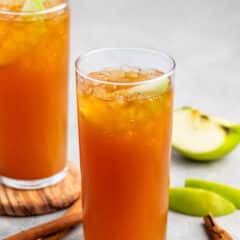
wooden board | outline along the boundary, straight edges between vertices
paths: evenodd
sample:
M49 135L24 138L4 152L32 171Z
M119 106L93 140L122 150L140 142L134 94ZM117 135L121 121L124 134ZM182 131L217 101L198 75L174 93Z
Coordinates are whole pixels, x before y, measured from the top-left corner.
M68 207L75 201L80 197L81 188L80 183L80 172L73 164L69 162L68 165L68 173L63 181L53 186L48 187L43 189L35 190L18 190L10 188L0 184L0 215L17 216L29 216L40 215L50 213Z

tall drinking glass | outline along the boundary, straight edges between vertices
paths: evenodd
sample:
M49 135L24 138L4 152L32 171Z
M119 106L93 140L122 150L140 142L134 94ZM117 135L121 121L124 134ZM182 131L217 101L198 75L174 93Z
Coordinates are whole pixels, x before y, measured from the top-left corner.
M68 3L62 0L54 1L53 0L43 1L44 9L40 11L29 12L24 10L25 0L19 1L2 1L6 5L0 4L0 117L0 169L1 181L5 184L16 188L27 189L41 188L55 183L61 180L65 174L67 147L67 108L69 45L69 12Z
M161 52L143 49L104 49L91 52L79 58L76 63L78 114L83 192L84 224L84 232L85 240L166 240L166 230L168 206L169 168L172 117L173 89L173 78L175 67L175 62L171 57Z

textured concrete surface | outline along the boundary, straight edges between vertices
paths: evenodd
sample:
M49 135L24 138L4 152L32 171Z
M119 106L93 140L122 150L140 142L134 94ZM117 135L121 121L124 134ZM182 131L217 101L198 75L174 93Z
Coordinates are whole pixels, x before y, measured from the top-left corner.
M69 157L78 163L78 154L75 107L73 64L73 60L78 55L90 49L105 47L141 47L161 49L166 50L175 57L177 64L175 107L189 105L197 107L207 112L240 122L240 110L238 106L240 99L240 14L240 0L195 0L187 1L171 0L167 1L161 0L100 0L72 0L72 7L73 11L72 18L72 66L69 133ZM186 177L197 177L224 182L240 187L240 176L239 172L240 162L240 147L226 158L210 164L201 164L187 161L174 152L172 156L171 181L172 186L182 185ZM201 219L170 213L168 228L168 240L182 240L186 239L203 240L207 239L201 224ZM0 239L15 232L47 220L52 219L62 214L58 213L40 217L28 218L14 218L0 217ZM240 236L239 226L240 222L240 211L231 215L219 218L218 221L230 231ZM81 228L77 227L64 239L71 240L81 239Z

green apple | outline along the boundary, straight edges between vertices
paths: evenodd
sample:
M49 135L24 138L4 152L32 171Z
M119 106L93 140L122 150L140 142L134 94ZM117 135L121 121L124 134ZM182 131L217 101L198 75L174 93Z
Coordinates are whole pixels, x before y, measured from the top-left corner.
M206 215L210 213L216 216L221 216L229 214L237 210L233 203L217 194L213 192L205 190L193 188L185 188L177 187L170 189L170 195L169 206L171 210L184 214L193 216L197 216L201 217Z
M218 194L232 202L236 207L240 209L240 189L227 185L214 182L210 181L203 180L199 179L186 179L185 184L186 187L197 188L199 188L214 192Z
M168 89L171 83L171 81L169 77L168 77L161 79L161 77L158 78L160 79L156 78L150 80L138 85L127 89L126 92L128 95L137 94L145 95L150 96L158 96L165 93Z
M182 107L184 108L177 109L174 114L173 131L173 145L174 149L190 159L197 160L206 161L215 160L221 158L225 156L233 150L240 142L240 131L238 131L236 125L233 127L227 124L223 121L220 122L211 117L208 116L195 109L188 107Z
M22 10L27 12L31 12L44 10L44 7L43 0L25 0L25 2Z

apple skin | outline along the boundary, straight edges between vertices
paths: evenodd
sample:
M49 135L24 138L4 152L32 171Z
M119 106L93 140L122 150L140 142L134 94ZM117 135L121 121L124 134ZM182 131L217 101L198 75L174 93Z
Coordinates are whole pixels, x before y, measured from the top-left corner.
M218 194L232 202L239 210L240 208L240 189L227 185L210 181L200 179L196 179L192 178L194 179L186 179L185 183L185 187L198 188L203 189L214 192Z
M232 129L233 129L239 133L240 135L240 125L236 124L237 125L232 125Z
M222 121L216 118L212 118L207 116L204 114L204 116L210 118L208 119L214 121L217 123L222 127L226 134L225 140L221 146L217 148L212 151L198 153L189 151L181 148L177 144L173 142L172 145L174 149L186 157L193 160L200 161L208 162L209 161L217 160L224 157L234 150L240 142L240 125L235 124L233 125L227 124L223 124L227 122L223 120ZM184 107L179 109L175 111L187 110L191 111L195 111L196 110L190 107Z
M170 209L176 212L192 216L196 216L201 217L205 216L210 213L215 216L222 216L227 215L237 210L233 203L217 194L216 193L205 190L193 188L176 187L170 189L169 206Z

